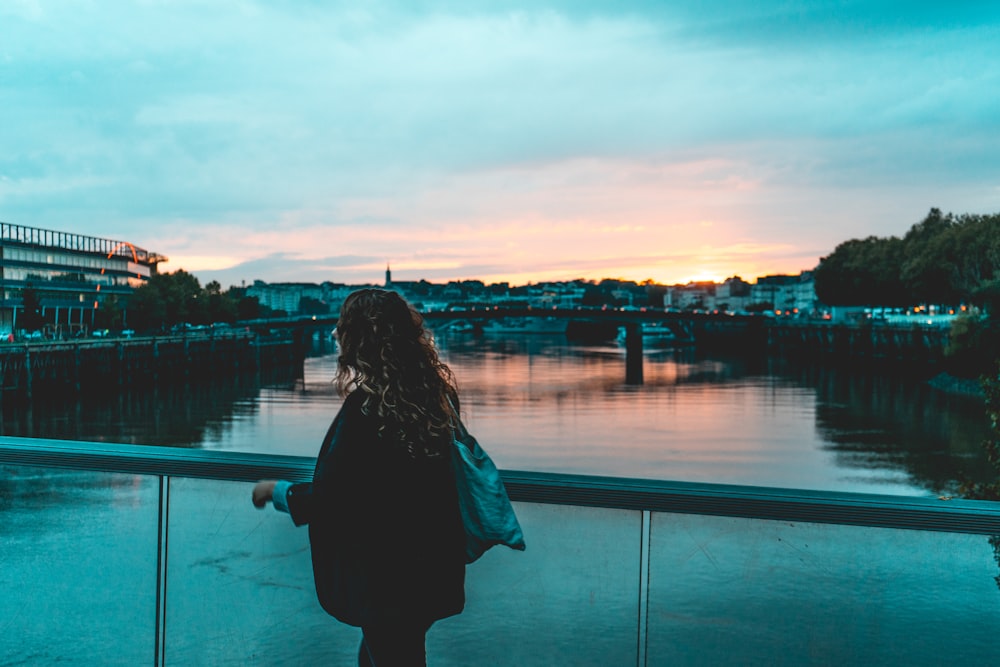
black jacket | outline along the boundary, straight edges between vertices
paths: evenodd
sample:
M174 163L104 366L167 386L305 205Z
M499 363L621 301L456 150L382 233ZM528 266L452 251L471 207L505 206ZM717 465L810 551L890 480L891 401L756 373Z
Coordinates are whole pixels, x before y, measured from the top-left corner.
M295 525L308 524L317 597L324 610L344 623L357 626L400 621L430 622L461 612L464 606L464 538L450 456L413 459L399 443L378 438L376 418L363 414L361 391L348 396L324 439L311 483L294 484L288 492L288 507Z

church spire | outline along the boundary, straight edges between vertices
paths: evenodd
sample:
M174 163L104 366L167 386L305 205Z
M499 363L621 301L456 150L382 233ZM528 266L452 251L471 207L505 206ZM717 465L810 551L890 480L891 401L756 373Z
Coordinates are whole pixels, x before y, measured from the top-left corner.
M386 288L390 287L392 283L391 275L391 271L388 261L385 273L385 286Z

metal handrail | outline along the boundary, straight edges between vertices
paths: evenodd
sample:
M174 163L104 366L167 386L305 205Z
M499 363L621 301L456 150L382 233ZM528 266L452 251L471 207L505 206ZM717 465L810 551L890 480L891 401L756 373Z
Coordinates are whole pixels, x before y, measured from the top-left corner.
M1000 535L1000 503L982 501L745 486L507 470L501 473L510 496L513 501L674 513L726 516L738 518L820 523L943 532ZM311 478L315 460L309 457L167 447L8 437L0 437L0 464L65 468L93 471L250 482L271 477L304 482Z

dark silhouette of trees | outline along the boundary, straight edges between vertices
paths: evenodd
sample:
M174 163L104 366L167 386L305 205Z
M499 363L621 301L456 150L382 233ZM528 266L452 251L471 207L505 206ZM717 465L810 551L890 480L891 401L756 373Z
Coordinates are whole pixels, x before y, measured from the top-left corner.
M901 278L902 242L898 237L880 238L871 236L862 240L850 240L838 245L833 254L822 259L815 272L816 293L820 301L829 305L874 305L897 306L908 305L909 296Z
M44 325L44 319L41 312L41 308L40 299L37 290L29 283L22 291L23 312L18 323L18 328L30 331L40 330Z
M815 273L817 298L828 305L906 306L920 304L970 304L985 307L993 313L1000 304L1000 215L946 215L934 207L925 219L915 224L902 238L893 237L883 238L872 236L862 240L853 239L840 244L832 253L822 259Z
M206 319L212 323L223 323L232 324L237 320L238 302L233 296L222 291L220 283L216 281L211 281L204 287L205 297Z
M197 278L183 270L178 270L172 273L154 274L147 283L136 289L130 299L129 308L131 319L139 330L164 330L177 323L205 324L204 306L205 300L197 301L204 294Z
M204 325L221 322L232 323L239 319L251 319L260 315L260 307L256 298L245 297L245 290L234 288L224 292L217 281L211 281L203 289L196 277L181 269L172 273L154 274L147 283L136 289L129 298L128 305L129 325L142 332L165 331L178 324Z
M262 308L257 297L249 297L244 295L238 298L236 302L237 308L237 320L250 320L262 317Z
M310 297L301 297L299 305L299 312L304 315L327 315L331 313L330 305L324 301Z
M933 208L924 220L914 225L903 238L903 254L901 265L901 278L909 289L911 298L910 303L958 303L962 299L953 287L949 278L956 259L954 255L956 251L951 232L955 223L952 215L943 216L939 209Z
M93 325L94 329L123 329L125 314L122 308L118 297L111 295L104 299L94 313L94 320Z

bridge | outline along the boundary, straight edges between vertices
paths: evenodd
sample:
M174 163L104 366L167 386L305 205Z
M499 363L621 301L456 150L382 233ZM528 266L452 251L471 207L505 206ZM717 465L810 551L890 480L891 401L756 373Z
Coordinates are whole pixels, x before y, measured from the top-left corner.
M599 309L579 308L571 309L505 308L472 307L420 313L431 326L442 322L465 321L481 327L490 322L544 318L574 322L605 324L623 328L625 332L626 384L643 384L644 328L653 325L669 328L677 344L704 344L753 340L763 343L764 317L715 313L669 312L651 309ZM251 327L332 330L340 319L336 315L314 316L268 319L245 323Z
M430 322L464 320L485 322L505 319L526 318L552 318L564 320L617 323L625 326L643 324L664 324L678 329L678 333L690 334L700 325L729 323L744 327L764 319L754 315L737 315L721 313L677 312L657 309L576 308L543 308L457 307L446 310L420 312L424 319ZM323 326L335 326L339 318L337 314L264 319L240 323L250 325L263 324L280 327L314 323Z
M35 388L48 392L61 388L78 393L94 383L125 385L135 381L155 381L161 377L174 376L182 380L207 373L231 373L239 369L300 365L317 333L324 342L339 319L334 315L263 319L240 322L238 327L221 331L191 331L174 335L92 340L44 341L0 345L0 397L12 391L30 398ZM458 321L470 323L479 330L488 330L490 322L542 319L598 325L624 330L625 384L643 384L644 333L654 329L668 329L670 345L696 345L702 348L761 352L772 350L794 356L897 360L930 364L942 361L949 336L948 328L908 325L834 324L829 322L709 313L679 313L654 310L491 308L426 312L422 314L432 327Z
M827 321L719 313L677 312L649 309L560 309L473 307L421 313L431 326L458 321L467 322L481 330L488 330L489 323L505 320L549 319L570 322L602 324L625 329L626 384L643 384L644 332L654 327L665 327L673 334L673 344L693 344L701 347L730 350L777 350L782 353L810 357L877 359L924 363L936 363L942 361L949 338L949 327L904 323L895 324L865 322L845 324ZM306 339L305 333L312 329L330 331L337 325L337 315L270 319L246 323L253 327L299 330L300 341Z

